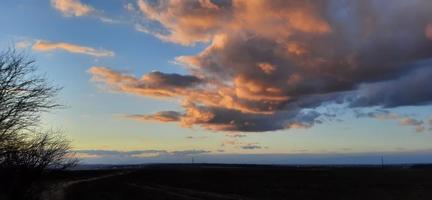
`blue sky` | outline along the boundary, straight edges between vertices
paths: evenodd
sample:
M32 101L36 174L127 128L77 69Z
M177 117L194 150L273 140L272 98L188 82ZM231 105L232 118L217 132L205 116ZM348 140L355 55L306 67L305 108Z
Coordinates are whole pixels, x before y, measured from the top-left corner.
M164 161L188 162L191 155L205 157L206 162L232 162L233 157L245 162L295 162L296 158L309 158L321 155L343 156L369 155L360 162L375 162L374 157L378 154L400 155L395 162L432 161L425 158L430 155L432 134L432 91L424 81L431 77L432 15L426 11L432 4L421 0L408 3L396 0L389 11L374 12L383 1L371 1L366 5L328 0L323 5L295 4L286 1L277 7L270 2L258 1L250 5L241 1L164 1L120 0L114 1L56 0L48 1L6 0L0 6L1 17L0 44L3 49L15 47L37 61L38 68L52 83L64 87L57 100L67 107L44 115L44 128L61 128L85 162L115 163ZM114 152L123 152L129 158L128 151L158 151L129 160ZM420 8L416 17L400 10ZM322 158L307 162L331 162ZM265 13L258 17L253 15L256 11Z

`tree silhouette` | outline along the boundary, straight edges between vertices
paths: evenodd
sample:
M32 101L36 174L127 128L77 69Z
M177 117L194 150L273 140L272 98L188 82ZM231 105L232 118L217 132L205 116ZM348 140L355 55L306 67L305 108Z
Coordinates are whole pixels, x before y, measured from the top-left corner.
M27 59L25 55L18 53L14 50L9 50L0 54L0 177L0 189L11 198L15 199L22 198L24 194L28 191L34 180L38 177L47 169L63 169L72 166L76 164L76 160L70 157L71 150L70 143L57 132L53 131L42 131L40 127L40 120L41 114L61 106L54 101L57 94L60 88L51 86L43 76L37 75L34 60Z

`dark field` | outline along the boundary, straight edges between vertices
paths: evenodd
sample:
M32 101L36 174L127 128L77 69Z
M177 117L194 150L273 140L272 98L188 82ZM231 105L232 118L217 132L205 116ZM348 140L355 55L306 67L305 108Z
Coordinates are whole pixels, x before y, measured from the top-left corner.
M301 167L226 165L152 165L137 169L126 169L106 171L84 171L66 172L70 175L55 175L62 176L63 184L63 191L64 199L71 200L127 199L203 199L207 200L216 199L428 199L432 199L432 168L422 167L411 168L405 167L388 167L384 168L374 167ZM66 180L76 180L65 184ZM93 177L90 173L96 173ZM81 176L75 179L74 176Z

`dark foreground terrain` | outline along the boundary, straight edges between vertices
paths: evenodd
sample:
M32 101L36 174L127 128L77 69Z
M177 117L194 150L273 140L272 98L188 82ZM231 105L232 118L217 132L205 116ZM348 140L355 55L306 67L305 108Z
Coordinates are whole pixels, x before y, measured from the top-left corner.
M88 200L111 199L125 199L129 200L140 199L172 199L176 200L197 199L209 200L216 199L411 199L432 199L432 168L426 167L332 167L306 167L227 165L152 165L138 168L111 170L103 173L94 170L95 176L88 176L93 171L85 171L86 178L73 178L73 175L60 175L64 178L50 192L45 194L45 199ZM64 173L81 174L77 171Z

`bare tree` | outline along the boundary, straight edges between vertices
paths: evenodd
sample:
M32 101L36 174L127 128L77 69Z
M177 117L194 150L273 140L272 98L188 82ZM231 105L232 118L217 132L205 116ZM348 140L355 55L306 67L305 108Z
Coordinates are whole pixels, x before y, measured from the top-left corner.
M12 187L15 191L17 187L27 188L21 184L23 175L27 184L32 181L32 177L36 176L48 168L59 168L63 169L72 166L77 162L69 157L71 149L69 141L66 140L56 132L50 131L41 131L40 122L41 114L61 106L54 101L57 94L60 89L49 84L45 77L37 75L35 66L33 60L28 60L24 55L12 50L0 53L0 176L0 187L2 183L8 186L0 188L1 189ZM17 185L9 184L18 181Z
M73 158L73 154L71 154L69 141L65 139L62 135L57 132L50 131L50 132L34 132L36 133L20 142L6 153L3 159L2 168L17 168L41 172L42 171L48 168L53 169L65 169L74 166L77 160Z

